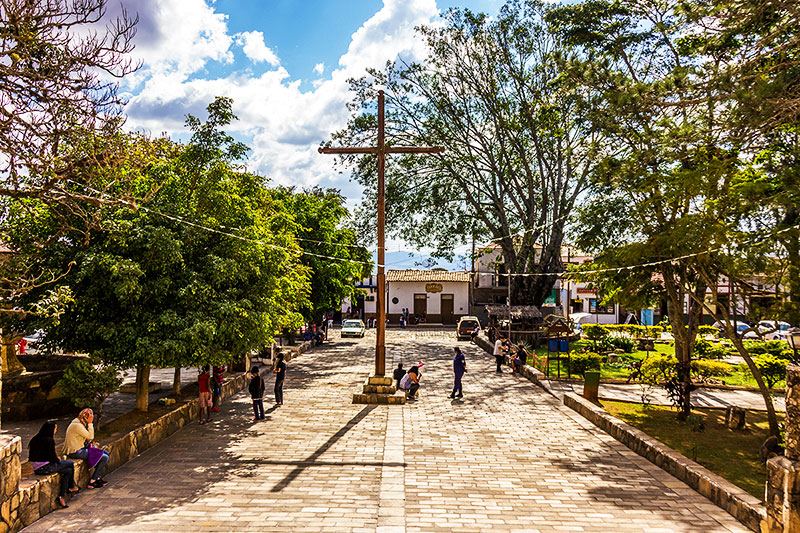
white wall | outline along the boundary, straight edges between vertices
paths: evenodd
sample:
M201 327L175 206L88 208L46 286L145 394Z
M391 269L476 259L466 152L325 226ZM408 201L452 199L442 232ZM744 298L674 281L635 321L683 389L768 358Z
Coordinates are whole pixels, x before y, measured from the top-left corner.
M441 293L453 294L454 306L454 315L469 315L469 284L465 282L440 282L443 291L434 293L425 292L426 282L389 282L388 287L388 314L400 314L403 308L407 308L412 316L414 309L414 294L427 294L427 314L440 314ZM399 302L395 305L392 301L396 297Z

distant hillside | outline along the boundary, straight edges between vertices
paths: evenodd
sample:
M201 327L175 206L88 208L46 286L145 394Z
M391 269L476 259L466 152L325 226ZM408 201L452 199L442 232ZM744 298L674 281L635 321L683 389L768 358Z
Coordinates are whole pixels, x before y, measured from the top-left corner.
M463 258L456 256L452 262L432 259L429 255L416 252L400 251L395 252L388 252L386 255L386 270L409 269L421 269L442 268L452 271L469 269L469 263ZM376 253L373 253L372 260L376 261Z

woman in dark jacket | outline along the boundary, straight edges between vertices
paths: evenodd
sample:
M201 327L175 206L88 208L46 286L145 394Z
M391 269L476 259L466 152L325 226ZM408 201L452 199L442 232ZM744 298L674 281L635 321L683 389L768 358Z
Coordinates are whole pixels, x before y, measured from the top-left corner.
M61 508L68 507L65 500L66 492L75 493L79 490L74 481L74 462L66 460L60 460L56 453L54 437L57 429L56 423L52 421L46 421L39 431L29 442L29 460L32 464L36 475L49 475L55 473L61 473L60 491L56 501Z

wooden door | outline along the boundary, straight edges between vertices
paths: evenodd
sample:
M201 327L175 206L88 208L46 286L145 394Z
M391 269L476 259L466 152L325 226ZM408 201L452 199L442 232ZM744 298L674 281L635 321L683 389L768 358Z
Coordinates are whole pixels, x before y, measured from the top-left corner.
M415 316L421 317L427 314L427 294L414 294L414 306L413 311Z
M443 324L451 324L455 323L454 316L454 294L446 294L442 293L440 302L441 316L441 320Z

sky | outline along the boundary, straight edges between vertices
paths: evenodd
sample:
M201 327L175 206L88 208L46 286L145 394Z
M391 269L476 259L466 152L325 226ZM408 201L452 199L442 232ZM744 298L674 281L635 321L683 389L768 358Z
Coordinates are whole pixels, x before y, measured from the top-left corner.
M189 137L184 127L186 113L205 119L205 107L217 96L233 97L234 113L240 118L227 130L251 147L247 168L281 185L316 186L341 189L351 208L360 203L361 187L333 169L334 157L319 155L316 148L347 123L348 79L364 75L368 67L379 67L394 59L416 60L424 58L423 42L415 35L414 26L441 23L440 14L452 7L463 7L493 15L500 8L501 0L123 0L119 5L109 2L109 16L117 15L122 8L139 17L133 57L143 65L137 72L123 79L119 90L126 99L127 128L184 141ZM408 249L402 241L389 241L388 251Z

